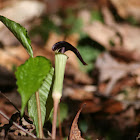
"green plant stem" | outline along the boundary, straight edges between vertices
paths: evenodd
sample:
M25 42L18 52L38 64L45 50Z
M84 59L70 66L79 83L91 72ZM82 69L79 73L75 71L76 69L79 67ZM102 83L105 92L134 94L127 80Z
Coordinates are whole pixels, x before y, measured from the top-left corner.
M59 128L59 132L60 140L63 140L62 131L62 129L60 117L60 106L58 106L58 116Z
M53 98L54 106L53 116L53 120L52 125L53 123L52 128L52 139L55 139L56 137L56 127L57 119L57 115L58 107L60 99L58 98L53 97L55 98Z
M56 127L57 115L58 107L62 94L63 84L64 74L65 70L66 62L68 58L65 54L59 53L56 52L55 55L55 79L54 83L52 96L54 104L53 120L52 125L52 139L55 139L56 137Z
M43 138L44 135L43 134L42 119L41 114L41 109L39 96L39 92L37 90L36 95L36 100L37 106L38 120L39 134L39 138Z

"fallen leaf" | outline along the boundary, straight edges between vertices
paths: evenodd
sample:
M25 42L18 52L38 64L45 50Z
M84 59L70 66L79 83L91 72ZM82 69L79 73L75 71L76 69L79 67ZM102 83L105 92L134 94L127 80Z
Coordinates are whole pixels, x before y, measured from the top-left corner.
M140 44L139 38L140 34L140 28L132 26L133 25L123 24L118 24L120 25L116 25L116 29L122 37L122 44L123 48L129 51L138 51L136 52L140 53L140 46L139 48Z
M5 46L5 48L4 49L0 49L0 59L3 61L0 61L0 65L4 66L5 67L9 70L13 70L13 66L18 66L24 63L29 57L29 56L26 51L22 46ZM40 47L33 44L32 43L33 48L34 56L42 56L47 57L47 58L52 60L54 57L51 52L53 51L49 51L49 52L48 54L48 50L45 48Z
M110 1L117 10L118 14L123 18L127 18L131 16L132 16L136 19L140 21L140 1L138 0L110 0Z
M114 48L110 50L110 53L114 56L118 58L119 60L127 62L139 62L140 60L140 53L138 53L135 49L134 51L130 51L125 49L116 49Z
M81 87L76 88L74 87L68 87L70 86L66 87L66 85L63 92L63 96L66 97L68 97L73 100L77 100L81 101L86 100L91 100L95 97L93 97L93 92L89 92L85 90L83 86Z
M21 113L17 112L13 114L9 120L9 123L8 124L4 124L1 128L0 126L0 132L3 128L5 131L5 137L6 137L9 131L13 124L14 121L15 123L20 116L20 114Z
M122 103L118 101L116 101L112 99L108 100L103 103L103 109L102 107L103 112L110 113L108 114L112 114L121 113L119 112L123 111L124 108Z
M0 58L2 61L1 60L0 64L5 67L9 70L12 70L13 66L18 66L22 63L29 57L25 50L22 46L18 47L20 46L16 47L13 47L9 46L11 47L7 47L4 49L0 49Z
M21 24L25 26L30 21L36 17L40 17L38 16L42 15L43 11L45 11L45 6L42 2L38 1L27 1L23 0L25 1L16 1L10 2L8 6L7 6L2 9L0 9L0 15L4 16ZM9 34L9 30L6 29L2 23L0 23L0 40L3 44L9 46L7 45L16 44L18 43L16 38L10 33ZM27 27L27 30L29 27L29 23ZM31 10L28 10L29 9Z
M105 53L97 59L95 64L97 68L98 68L100 73L99 77L99 81L100 83L109 80L109 82L104 92L107 95L109 95L117 81L122 78L126 76L128 73L132 73L132 72L140 67L140 63L133 63L129 64L121 63L116 60L108 53Z
M106 25L98 21L96 21L92 22L91 24L89 24L83 29L85 33L87 33L88 36L97 42L102 45L107 49L110 49L111 48L111 44L110 41L114 41L112 42L116 45L113 47L118 46L120 46L121 45L121 41L119 36L116 34L116 30L113 29L113 28Z
M113 40L116 38L114 38L110 41L113 41L114 45L113 50L114 48L117 49L122 50L122 49L126 51L132 52L133 50L133 57L138 60L138 58L140 54L140 43L139 41L140 31L139 27L133 26L129 24L125 23L117 23L114 18L111 12L108 8L104 7L103 9L102 7L102 11L104 18L105 24L106 28L111 28L117 36L117 33L119 38L120 38L120 44L115 44L117 43ZM124 8L124 5L126 5L127 5L127 1L128 1L129 5L133 0L126 0L126 1L116 0L112 0L110 1L115 1L117 3L121 3L123 7L124 10L126 7ZM138 8L140 5L140 1L139 3L137 0L134 0L134 1L134 3L138 2L139 4L138 3ZM107 42L108 41L110 40L106 40L106 44ZM135 9L137 6L135 5ZM110 32L106 32L107 34ZM139 18L140 20L140 15ZM103 31L102 34L104 33ZM102 41L100 38L101 41L99 43ZM124 4L123 6L123 2ZM131 55L130 56L131 58Z
M73 83L74 80L75 83L86 84L92 84L93 82L93 78L92 78L87 74L83 72L79 69L75 68L72 64L68 63L66 66L66 72L65 72L67 76L68 74L68 77L71 77ZM76 60L77 62L77 57Z
M123 130L130 127L131 125L131 127L134 126L135 126L135 120L136 114L133 106L129 106L128 108L118 115L114 116L114 119L118 122L116 122L118 126L121 130Z
M99 99L95 98L97 99L94 98L94 100L88 100L83 102L87 105L83 108L82 113L94 113L98 112L102 110L102 104L101 104Z
M128 87L135 87L137 84L136 78L133 77L135 76L129 76L131 77L127 76L122 79L120 80L122 81L117 82L112 91L112 95L116 95L117 94L121 91L122 91ZM132 94L131 91L130 94Z
M45 9L45 7L42 2L36 1L17 1L16 3L14 2L8 6L0 10L0 15L2 15L6 17L19 23L23 23L22 24L28 21L29 20L34 19L32 18L37 17L41 15ZM0 24L0 28L4 27L2 26L4 25Z
M85 140L81 137L81 133L78 127L78 124L77 124L79 116L82 110L85 105L85 103L80 109L76 115L72 124L69 137L69 140Z

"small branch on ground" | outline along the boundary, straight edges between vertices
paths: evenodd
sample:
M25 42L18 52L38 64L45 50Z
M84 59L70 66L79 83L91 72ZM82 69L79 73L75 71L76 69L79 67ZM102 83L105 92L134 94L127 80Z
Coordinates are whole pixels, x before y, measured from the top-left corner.
M0 112L0 113L3 117L9 121L12 121L13 125L17 127L17 128L21 130L30 136L34 138L38 138L36 136L26 130L16 123L14 122L6 115L1 111Z
M0 91L0 94L4 97L9 101L11 105L13 105L16 110L20 113L19 109L16 107L14 103L12 103L12 101L4 95L5 94Z

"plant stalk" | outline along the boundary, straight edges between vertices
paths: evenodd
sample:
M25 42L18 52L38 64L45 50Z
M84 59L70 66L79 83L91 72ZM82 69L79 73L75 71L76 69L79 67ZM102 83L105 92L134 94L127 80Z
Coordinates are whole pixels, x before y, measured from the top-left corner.
M52 125L53 123L52 128L52 139L56 139L56 130L57 116L58 108L60 99L56 98L53 98L54 106L53 119Z
M41 109L39 96L39 92L37 90L36 94L36 98L37 108L38 120L39 134L39 138L43 138L44 137L43 132L42 120L41 113Z
M56 129L57 115L58 107L62 94L63 84L64 74L65 70L66 62L68 58L65 54L61 53L57 53L56 51L55 56L55 79L54 83L52 96L54 104L53 120L52 125L52 139L55 139L56 137Z

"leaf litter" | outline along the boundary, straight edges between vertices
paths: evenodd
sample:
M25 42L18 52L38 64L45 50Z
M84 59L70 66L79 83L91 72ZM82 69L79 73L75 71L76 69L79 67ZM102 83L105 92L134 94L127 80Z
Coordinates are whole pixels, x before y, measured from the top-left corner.
M74 109L73 105L76 101L76 107L79 107L84 101L87 104L83 111L81 115L85 114L85 116L91 115L93 119L92 121L97 119L98 124L98 128L103 126L100 126L100 122L109 120L109 123L114 122L120 128L123 134L124 131L138 136L138 132L129 131L125 131L126 127L131 127L132 130L137 130L133 128L136 128L139 124L139 87L140 83L139 62L140 59L139 38L140 31L138 26L139 22L138 12L134 12L132 9L136 7L136 2L131 0L124 2L112 0L111 1L117 10L117 13L123 18L123 22L116 21L115 17L112 10L109 10L107 13L103 8L102 10L103 20L100 22L101 18L97 18L100 20L90 20L91 17L90 8L87 10L80 9L78 16L84 20L83 25L82 32L86 32L89 37L96 42L102 45L106 50L100 53L101 55L96 57L95 61L92 61L93 65L92 68L96 66L98 70L92 69L90 74L84 73L79 67L77 59L69 53L70 57L66 70L64 85L64 96L62 101L66 102L67 98L72 102L68 105L70 106L72 105L74 111ZM17 66L25 62L28 57L25 51L22 56L20 55L23 50L22 47L13 45L9 46L10 47L4 45L4 49L0 49L0 54L1 60L0 64L4 66L10 70L12 70L13 65ZM49 33L48 39L43 47L38 46L35 44L32 46L36 51L35 57L38 53L44 56L48 55L53 61L50 47L55 43L66 38L67 41L71 43L75 46L78 46L78 42L81 38L81 33L76 33L66 36L62 34L57 34L53 32ZM89 91L85 90L85 85L88 85L90 87L95 87L95 90ZM64 127L63 129L66 136L68 130ZM129 16L133 15L138 21L129 17ZM62 123L62 127L65 126L66 120ZM121 7L123 2L127 6ZM59 16L56 18L60 18L62 22L63 20ZM105 140L109 137L105 138L104 133L103 136ZM108 116L103 115L108 113ZM127 137L123 139L129 139ZM105 8L108 10L109 7ZM62 25L63 22L59 23ZM131 19L131 23L129 22ZM134 23L132 26L132 22ZM69 95L67 96L67 92ZM51 52L48 54L46 53Z

